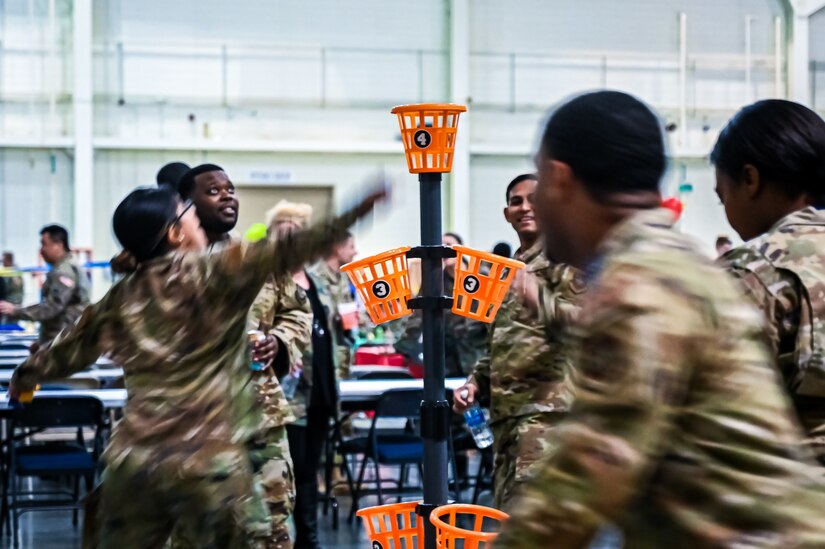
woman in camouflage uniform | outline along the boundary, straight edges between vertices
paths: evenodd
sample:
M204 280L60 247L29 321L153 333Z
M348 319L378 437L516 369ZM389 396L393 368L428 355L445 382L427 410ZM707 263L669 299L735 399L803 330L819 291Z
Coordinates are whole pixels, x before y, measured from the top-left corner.
M217 254L185 253L204 250L207 241L190 202L184 205L170 189L139 189L130 194L116 210L113 221L115 234L131 258L131 273L115 285L101 301L86 310L75 327L59 336L50 348L39 351L16 370L10 389L12 397L31 390L41 381L67 377L106 353L123 366L128 397L122 421L117 425L105 454L107 469L102 494L100 547L124 549L162 547L177 523L203 548L253 547L242 526L247 514L252 484L245 442L253 425L245 425L257 407L252 390L233 381L248 370L249 351L245 333L247 312L268 275L287 273L327 250L331 242L359 217L366 214L384 193L375 193L347 214L327 224L272 243L260 243L243 253L239 245L229 246Z
M825 462L825 215L817 209L825 203L825 124L819 115L805 106L785 100L765 100L744 108L728 124L720 136L710 157L716 167L717 191L732 226L746 243L724 255L719 261L741 282L746 294L763 312L767 320L770 342L785 383L807 435L806 441L821 462Z

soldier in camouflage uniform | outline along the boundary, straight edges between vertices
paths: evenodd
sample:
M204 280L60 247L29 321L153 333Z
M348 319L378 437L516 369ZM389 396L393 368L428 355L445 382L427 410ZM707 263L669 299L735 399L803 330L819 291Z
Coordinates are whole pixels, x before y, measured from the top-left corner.
M352 303L355 301L347 275L340 271L340 267L352 261L357 254L353 235L349 233L343 236L341 242L337 243L330 255L309 268L308 272L323 288L323 293L331 296L333 300L333 323L331 327L335 334L337 374L339 379L348 379L352 357L352 350L354 339L351 331L344 329L340 315L338 311L341 305Z
M24 308L9 302L0 302L0 314L16 320L40 321L40 332L38 342L41 346L49 342L66 327L74 323L89 303L88 281L78 267L73 264L69 244L68 233L65 228L58 225L48 225L41 230L41 254L46 262L51 266L42 289L42 298L41 303Z
M288 524L295 500L295 487L292 461L289 450L286 426L295 420L278 379L289 371L290 367L301 355L309 339L311 327L311 316L306 297L289 276L270 276L250 309L247 325L248 330L262 330L266 335L266 341L253 348L254 359L266 365L263 370L251 372L253 385L263 412L263 421L250 443L250 452L256 481L259 485L269 510L267 523L271 522L272 531L264 540L266 549L288 549L291 545ZM213 253L232 241L228 234L235 226L239 205L234 193L234 186L225 173L214 166L207 165L187 172L178 182L179 189L196 204L198 215L203 219ZM176 532L172 544L174 549L194 546ZM250 533L269 530L259 523L260 517L253 515L250 524ZM238 380L245 383L245 377Z
M496 508L506 508L517 484L529 478L532 468L548 451L548 433L566 416L572 396L567 381L568 357L562 350L563 319L557 313L563 309L574 310L584 286L581 276L574 268L561 264L552 264L545 258L533 209L533 202L537 180L534 174L526 174L515 178L508 187L505 217L518 234L521 244L514 257L527 264L526 268L542 279L542 285L548 294L547 302L557 302L553 317L542 322L537 314L523 306L516 287L508 293L492 327L487 355L477 363L465 386L454 391L454 408L458 414L466 411L477 399L490 406L491 426L494 436L494 494ZM523 279L537 284L536 278Z
M742 284L746 294L765 314L771 346L783 377L807 436L807 441L821 462L825 463L825 215L811 205L822 205L825 192L825 124L818 114L804 106L784 100L759 101L739 112L722 132L711 156L717 170L717 191L733 227L747 243L725 254L721 261Z
M13 305L17 306L22 305L24 294L24 282L22 277L15 264L13 252L3 252L3 263L0 269L0 288L3 288L0 292L4 300ZM0 313L0 324L11 324L15 320Z
M666 166L661 122L644 104L623 93L604 91L583 95L558 108L549 120L536 159L539 175L536 208L547 244L547 255L583 268L589 283L574 330L573 376L575 399L567 418L554 432L554 449L533 480L524 485L510 507L511 515L496 542L496 549L552 547L560 549L586 547L600 523L613 521L623 530L627 547L690 549L701 547L815 548L825 546L825 523L820 519L825 493L779 380L771 354L765 342L763 318L722 270L712 264L693 241L672 230L672 211L656 208L662 199L657 186Z
M116 427L104 456L107 466L100 504L102 549L161 548L176 525L200 548L257 547L262 545L245 529L253 485L246 444L260 424L260 408L249 385L235 382L249 373L250 354L245 332L248 310L269 275L282 276L330 248L334 240L382 195L378 192L342 217L286 239L254 245L244 252L239 245L231 245L209 256L194 252L205 249L206 240L191 204L185 206L170 189L140 189L130 194L116 210L113 223L117 238L131 257L131 273L117 283L101 301L87 309L75 327L63 333L49 348L40 350L16 370L9 391L14 398L41 382L70 376L106 352L123 368L128 398L123 418Z

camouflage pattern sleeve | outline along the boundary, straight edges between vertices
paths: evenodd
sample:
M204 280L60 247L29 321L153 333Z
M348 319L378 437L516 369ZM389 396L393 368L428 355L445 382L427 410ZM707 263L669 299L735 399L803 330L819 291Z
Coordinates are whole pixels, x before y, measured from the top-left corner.
M247 330L258 330L262 324L268 324L274 311L276 296L276 289L274 279L269 277L255 299L250 309L247 319Z
M737 268L733 265L727 265L727 270L739 283L740 287L751 302L761 310L767 319L766 328L770 343L772 352L778 355L781 337L779 329L782 319L787 316L781 310L781 303L772 296L757 274L749 270Z
M496 548L544 548L550 539L555 549L586 547L599 526L616 519L646 486L669 435L673 409L685 395L689 367L682 358L689 355L688 340L680 332L682 326L696 324L696 312L689 307L675 304L671 292L658 284L639 285L637 275L618 276L614 273L610 285L596 288L588 300L589 306L581 315L587 319L579 340L582 351L575 373L577 395L568 419L559 426L557 433L558 448L510 507L513 515L496 542Z
M56 318L66 310L76 290L77 282L73 276L58 269L54 269L47 274L48 281L44 286L44 292L40 303L19 309L15 312L14 317L23 320L36 321L40 322Z
M64 331L54 339L51 345L40 349L15 370L12 381L18 391L25 392L33 390L40 382L65 378L86 368L98 359L102 351L101 343L105 335L105 325L109 316L108 306L110 293L99 302L87 308L75 325Z
M22 305L24 294L24 282L22 276L14 276L6 279L7 285L7 295L6 300L11 303L17 305Z
M489 403L491 391L491 358L488 345L488 352L477 361L472 372L468 378L468 382L474 384L478 389L477 399Z
M273 366L279 375L284 375L295 361L301 357L311 342L312 324L312 311L306 293L289 277L274 283L276 288L273 314L268 332L276 337L279 341L279 350Z

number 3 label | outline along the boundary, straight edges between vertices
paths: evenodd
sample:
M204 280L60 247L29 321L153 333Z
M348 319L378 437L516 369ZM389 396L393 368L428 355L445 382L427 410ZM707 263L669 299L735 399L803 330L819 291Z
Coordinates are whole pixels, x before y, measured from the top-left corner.
M432 137L428 131L422 129L417 131L414 135L414 143L418 148L425 149L429 147L432 141Z
M480 284L478 278L473 275L469 275L464 278L463 283L463 287L466 293L470 294L474 294L479 290Z
M390 292L390 286L386 281L380 280L375 282L372 286L372 292L374 296L380 299L384 299L387 298Z

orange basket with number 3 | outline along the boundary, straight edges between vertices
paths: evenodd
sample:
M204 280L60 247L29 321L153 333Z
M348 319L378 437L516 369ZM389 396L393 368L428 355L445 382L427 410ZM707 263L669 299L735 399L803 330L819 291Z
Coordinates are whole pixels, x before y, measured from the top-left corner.
M379 324L411 314L411 310L407 307L407 300L411 295L406 254L411 247L401 247L342 266L340 270L347 274L355 287L358 294L361 298L373 323Z
M517 271L525 266L523 262L462 246L453 246L457 254L452 313L476 320L489 323L493 321L512 282Z
M450 104L417 104L394 107L390 112L397 114L409 170L410 173L447 173L451 171L457 135L457 127L460 114L467 111L465 106Z

